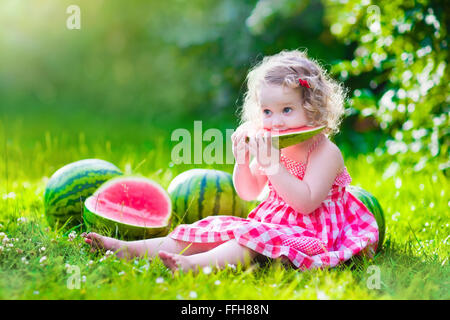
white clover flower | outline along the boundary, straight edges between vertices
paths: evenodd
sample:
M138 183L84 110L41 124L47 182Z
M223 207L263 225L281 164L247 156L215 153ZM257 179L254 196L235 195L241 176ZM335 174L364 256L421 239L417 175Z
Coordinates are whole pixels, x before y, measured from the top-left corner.
M22 223L24 223L28 221L28 219L24 217L19 217L17 220L17 222Z
M213 283L216 285L220 285L221 283L221 281L219 280L217 280Z
M122 271L117 274L120 276L121 276L125 274L125 273L126 272Z
M159 284L164 282L164 278L163 277L159 277L155 280L157 281L155 282Z
M197 293L194 291L190 291L189 296L190 298L195 299L198 297Z
M29 264L28 259L27 261L26 257L22 257L21 259L22 263L27 264L25 265Z
M318 290L317 293L317 299L320 300L328 300L330 299L328 295L324 292L320 290Z
M212 268L209 266L205 266L203 269L203 273L207 275L211 273L212 272Z
M84 274L81 279L81 280L84 284L86 281L86 277Z
M107 250L105 254L105 257L108 257L113 255L115 253L113 251L109 250Z
M0 233L0 238L2 238L2 241L4 244L10 241L10 240L6 234L4 233Z
M234 270L236 270L236 266L233 264L228 264L227 266Z
M45 247L41 247L39 250L41 252L43 252L47 249Z
M71 231L73 232L69 233L69 237L68 235L69 239L67 240L72 241L77 237L77 233L75 231Z
M47 260L47 258L48 257L44 256L40 259L39 263L41 264Z
M3 200L11 199L15 199L16 198L16 194L14 192L11 192L7 193L6 195L6 192L3 196Z

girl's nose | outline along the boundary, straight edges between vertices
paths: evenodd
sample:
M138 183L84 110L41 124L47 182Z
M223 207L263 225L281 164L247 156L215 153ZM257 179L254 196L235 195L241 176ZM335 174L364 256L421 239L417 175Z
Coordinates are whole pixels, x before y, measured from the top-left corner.
M272 127L276 129L280 129L284 127L284 122L282 118L278 116L274 116L276 117L273 117L272 122Z

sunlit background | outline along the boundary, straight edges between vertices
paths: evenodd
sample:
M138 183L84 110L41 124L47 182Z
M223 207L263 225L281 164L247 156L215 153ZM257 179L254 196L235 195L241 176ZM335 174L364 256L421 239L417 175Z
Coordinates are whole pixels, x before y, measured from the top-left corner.
M203 127L234 128L238 125L238 114L245 88L245 75L249 68L264 56L276 53L283 49L307 49L310 56L322 63L331 74L349 89L346 118L340 134L334 139L349 157L362 153L387 154L402 164L420 169L429 164L440 170L448 170L448 38L444 1L381 1L373 4L368 0L359 1L235 0L210 1L206 0L130 1L126 5L121 1L67 1L45 0L23 1L5 0L0 3L0 113L4 147L20 143L24 154L36 152L36 145L48 145L52 140L86 142L107 140L124 148L129 144L152 147L156 136L162 137L170 144L170 130L182 127L192 130L194 120L203 120ZM68 30L67 21L71 15L65 11L74 4L80 7L81 29ZM69 155L64 155L60 162L71 160Z
M139 0L0 0L0 299L322 299L449 299L449 165L449 140L448 1L358 0ZM254 270L174 277L156 261L118 261L89 253L78 236L75 240L48 225L44 213L44 189L51 175L66 164L83 159L98 158L112 162L127 174L143 175L167 187L175 176L192 167L206 167L231 172L234 164L176 164L170 156L176 141L171 141L171 134L178 128L194 131L194 121L201 121L203 130L216 128L223 132L236 128L248 69L264 57L284 49L302 49L322 64L329 73L348 88L345 117L340 133L332 138L342 151L353 185L363 187L377 198L384 211L386 222L386 239L379 254L372 260L335 269L301 273L275 266ZM81 290L67 290L67 264L80 266L82 278ZM80 8L80 29L69 29L72 13L66 11L72 4ZM380 289L372 289L367 285L372 265L380 272Z

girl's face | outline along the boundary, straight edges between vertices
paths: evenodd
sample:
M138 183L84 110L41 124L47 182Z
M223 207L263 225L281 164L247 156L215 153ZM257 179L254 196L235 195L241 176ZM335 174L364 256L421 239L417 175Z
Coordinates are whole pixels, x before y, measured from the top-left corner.
M271 130L283 130L307 126L309 122L307 119L302 103L301 92L297 90L285 86L277 85L269 85L263 84L258 94L260 109L262 116L264 129Z

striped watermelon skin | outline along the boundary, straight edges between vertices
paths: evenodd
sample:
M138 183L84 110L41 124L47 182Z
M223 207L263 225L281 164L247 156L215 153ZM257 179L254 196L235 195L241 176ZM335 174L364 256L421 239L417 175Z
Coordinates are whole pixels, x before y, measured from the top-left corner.
M275 148L280 149L288 147L299 143L307 140L313 137L323 131L327 126L310 127L307 126L303 127L290 129L280 132L272 132L272 144ZM250 139L249 137L246 137L246 142L248 143ZM267 131L271 130L265 129Z
M297 131L293 131L285 134L281 134L272 136L272 142L275 148L282 149L299 143L309 139L313 137L322 131L327 127L325 126L318 127L314 127L310 128L307 127Z
M156 227L147 227L147 228L116 222L98 215L94 211L89 209L89 207L85 205L84 210L83 219L86 225L89 229L98 233L128 240L141 240L158 237L162 237L168 234L170 227L170 223L164 226Z
M373 214L376 220L378 226L379 232L379 239L378 244L377 251L381 249L385 236L385 220L384 213L381 206L378 201L371 193L360 187L354 186L347 186L347 190L365 205L369 211Z
M117 176L122 175L121 170L111 163L98 159L86 159L71 163L57 170L50 178L47 183L44 194L44 205L46 217L49 225L53 226L57 225L62 226L67 222L67 227L71 227L82 223L82 215L84 208L84 202L86 198L92 195L101 184L110 179Z
M231 174L223 171L210 169L191 169L180 174L173 179L168 188L172 201L174 216L178 219L177 223L192 223L207 217L215 215L228 215L240 217L246 217L248 214L248 204L238 196L234 188L233 182Z

